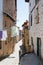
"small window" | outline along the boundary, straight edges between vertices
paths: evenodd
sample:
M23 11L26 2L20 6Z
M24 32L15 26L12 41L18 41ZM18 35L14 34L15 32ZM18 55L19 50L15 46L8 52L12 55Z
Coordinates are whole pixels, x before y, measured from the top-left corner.
M7 41L5 41L5 45L7 45Z
M22 37L24 37L24 34L22 34Z
M31 37L31 43L33 47L33 37Z
M38 7L36 8L37 12L36 15L37 13L36 20L36 24L40 23L39 22L39 14Z
M28 5L31 6L31 3Z
M15 7L17 7L17 0L15 0Z
M35 0L35 4L37 5L37 3L41 0Z
M31 16L31 27L32 25L32 14Z
M5 22L5 26L3 27L6 27L6 20Z
M29 2L29 0L25 0L25 2Z
M0 50L2 47L1 41L0 40Z

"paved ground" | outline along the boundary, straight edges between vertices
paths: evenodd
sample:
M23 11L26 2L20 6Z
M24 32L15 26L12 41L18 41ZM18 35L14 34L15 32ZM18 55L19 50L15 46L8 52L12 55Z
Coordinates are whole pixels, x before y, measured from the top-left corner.
M12 54L8 57L5 59L1 61L0 60L0 65L18 65L19 61L19 53L20 47L22 44L22 40L20 41L17 43L16 43L14 52L12 53L14 54Z
M18 62L19 64L19 53L20 47L22 44L22 40L20 41L17 43L16 43L14 52L8 57L5 59L1 61L0 60L0 65L19 65ZM31 53L32 54L27 54L23 57L22 58L20 62L20 65L39 65L43 65L43 64L39 63L41 62L37 56L35 54Z
M20 65L43 65L39 59L34 53L30 53L30 54L23 55L25 56L21 58Z

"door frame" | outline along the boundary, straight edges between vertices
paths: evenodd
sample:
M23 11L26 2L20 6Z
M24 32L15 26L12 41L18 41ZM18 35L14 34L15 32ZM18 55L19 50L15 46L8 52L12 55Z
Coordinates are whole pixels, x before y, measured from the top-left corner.
M41 38L37 37L37 57L38 55L41 59Z

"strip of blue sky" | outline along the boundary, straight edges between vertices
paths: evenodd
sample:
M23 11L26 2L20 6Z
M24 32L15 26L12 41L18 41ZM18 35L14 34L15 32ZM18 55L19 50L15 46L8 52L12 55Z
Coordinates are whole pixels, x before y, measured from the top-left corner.
M23 23L24 22L26 21L24 20L29 20L29 4L24 1L26 0L17 0L17 26L21 27Z

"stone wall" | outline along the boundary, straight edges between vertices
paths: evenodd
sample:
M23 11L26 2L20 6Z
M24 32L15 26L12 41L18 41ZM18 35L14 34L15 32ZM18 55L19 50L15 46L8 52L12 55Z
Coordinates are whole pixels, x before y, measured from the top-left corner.
M7 13L13 17L15 20L16 16L16 9L15 4L15 0L4 0L3 3L3 11Z
M37 37L41 38L41 57L43 58L43 2L41 1L39 2L39 4L37 4L37 5L33 11L32 14L34 14L32 15L33 16L33 20L32 21L33 22L33 25L31 26L30 31L29 31L30 33L29 34L30 34L30 37L29 40L30 40L30 45L31 45L31 37L33 37L34 51L35 51L35 53L37 54ZM38 12L39 12L39 23L38 24L36 24L37 20L35 19L35 17L37 13L36 13L36 8L38 7ZM34 16L33 15L34 15Z

